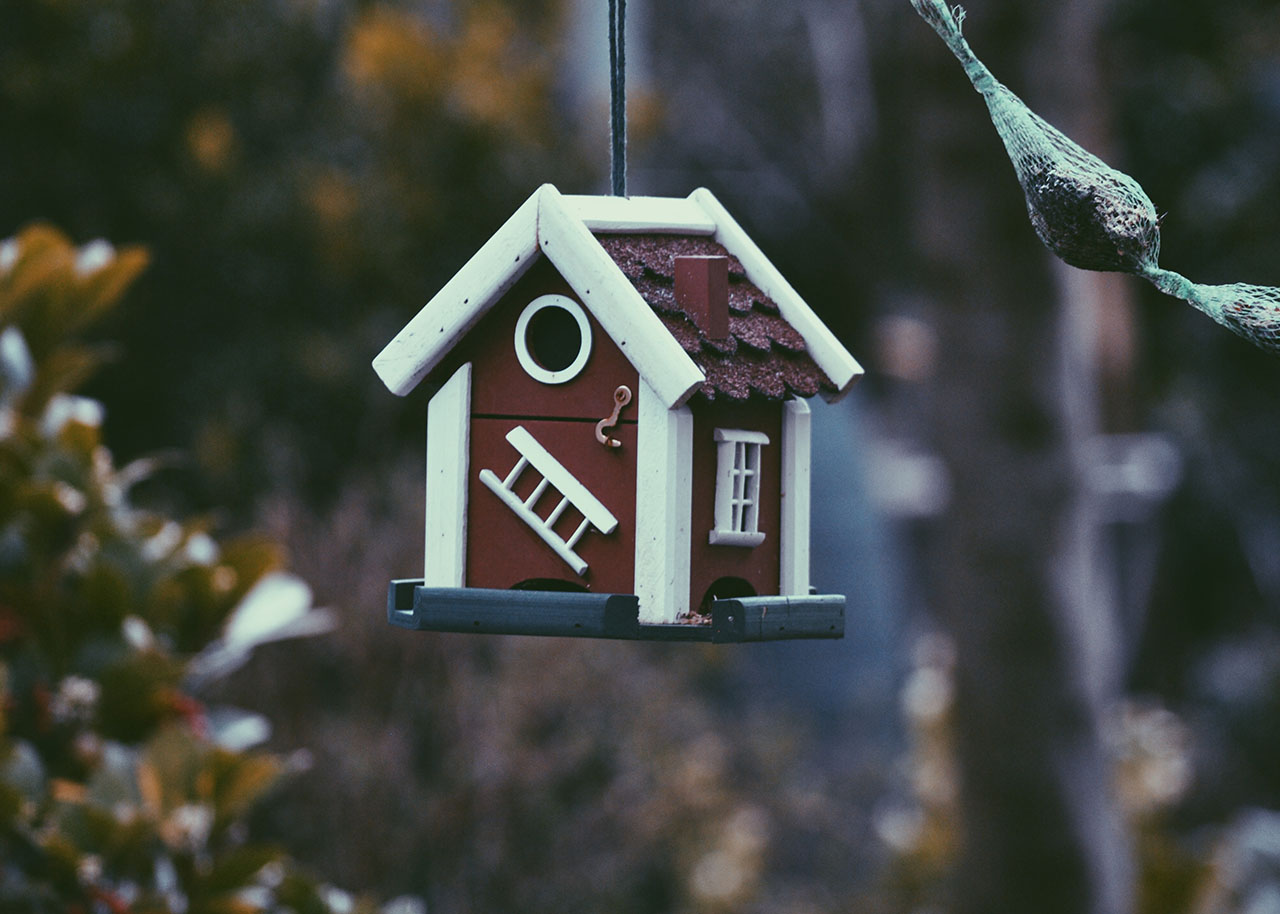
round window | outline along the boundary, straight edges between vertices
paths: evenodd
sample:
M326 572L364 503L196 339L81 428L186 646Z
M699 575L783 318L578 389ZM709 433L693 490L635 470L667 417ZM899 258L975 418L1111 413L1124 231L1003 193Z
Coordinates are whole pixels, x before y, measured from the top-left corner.
M547 384L565 383L578 375L586 364L591 350L591 329L586 313L578 303L564 295L553 294L540 296L527 305L517 321L515 332L515 349L521 366L534 379Z

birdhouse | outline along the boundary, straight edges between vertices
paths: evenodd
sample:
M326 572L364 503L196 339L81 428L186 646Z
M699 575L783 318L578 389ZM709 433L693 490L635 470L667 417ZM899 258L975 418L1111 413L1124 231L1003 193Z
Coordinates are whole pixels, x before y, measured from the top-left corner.
M810 397L839 398L863 370L710 192L699 189L687 198L569 196L548 185L535 192L375 358L373 367L390 390L399 396L426 389L426 544L423 577L392 581L387 604L390 622L411 629L687 640L730 641L842 636L844 597L812 594L809 583Z

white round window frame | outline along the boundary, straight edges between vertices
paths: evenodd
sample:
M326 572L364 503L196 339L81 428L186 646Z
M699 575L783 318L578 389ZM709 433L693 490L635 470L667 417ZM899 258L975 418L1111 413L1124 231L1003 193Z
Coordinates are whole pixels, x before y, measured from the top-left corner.
M562 294L547 294L534 299L522 311L517 321L514 336L515 351L520 364L527 374L539 382L550 385L563 384L575 378L584 368L590 356L592 347L592 336L590 323L585 311L579 303ZM535 315L548 307L558 307L569 312L575 319L579 328L581 344L577 355L569 365L562 369L553 371L541 366L528 348L527 333L530 322Z

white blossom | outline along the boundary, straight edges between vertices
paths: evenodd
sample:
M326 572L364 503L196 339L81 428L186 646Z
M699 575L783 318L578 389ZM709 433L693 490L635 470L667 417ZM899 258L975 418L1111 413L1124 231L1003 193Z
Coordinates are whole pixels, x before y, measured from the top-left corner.
M115 249L111 243L103 239L96 239L84 245L78 250L74 267L76 273L81 276L86 276L96 272L110 264L115 258Z
M91 720L96 710L101 690L96 681L73 675L62 679L50 705L50 711L55 721L61 723L85 723Z

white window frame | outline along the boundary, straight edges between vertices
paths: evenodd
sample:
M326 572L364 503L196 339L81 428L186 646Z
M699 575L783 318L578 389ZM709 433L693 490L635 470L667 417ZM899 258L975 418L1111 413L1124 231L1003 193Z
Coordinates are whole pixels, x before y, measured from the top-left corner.
M562 294L546 294L536 298L527 305L519 316L514 333L515 351L521 367L535 380L548 385L563 384L573 379L583 370L590 356L592 347L592 332L586 312L579 303ZM576 320L580 333L580 348L574 360L565 368L553 371L541 366L529 350L527 336L529 324L537 313L549 307L558 307L568 312Z
M752 430L716 428L713 435L717 446L717 469L715 493L714 526L709 535L710 544L753 547L764 542L765 534L758 529L761 488L762 448L770 443L767 434Z

